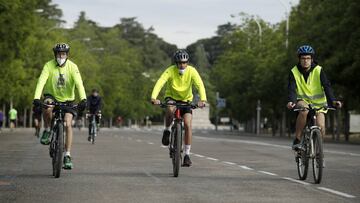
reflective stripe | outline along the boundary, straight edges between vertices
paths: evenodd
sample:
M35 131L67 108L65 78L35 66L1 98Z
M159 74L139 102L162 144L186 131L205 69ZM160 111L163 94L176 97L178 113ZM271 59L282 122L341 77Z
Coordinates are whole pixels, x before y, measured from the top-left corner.
M314 100L326 98L324 94L319 94L311 96L307 95L298 95L299 98L304 98L312 100Z

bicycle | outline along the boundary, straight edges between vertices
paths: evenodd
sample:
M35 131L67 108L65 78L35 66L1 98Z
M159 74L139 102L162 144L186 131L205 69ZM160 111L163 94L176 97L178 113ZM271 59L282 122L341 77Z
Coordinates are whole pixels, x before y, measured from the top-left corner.
M64 121L65 113L66 113L68 109L72 109L76 110L78 106L73 104L67 103L53 102L49 104L43 104L43 106L48 107L54 107L53 111L53 115L54 115L51 122L51 140L49 148L49 153L52 160L53 175L55 178L59 178L60 176L64 157L63 154L65 148L64 141L66 140L66 136L64 132L64 126L65 119Z
M320 127L316 125L316 112L320 110L335 110L337 109L325 106L318 108L316 108L311 105L308 107L302 107L292 109L296 112L299 111L309 111L307 117L306 125L303 131L302 138L301 137L300 147L297 148L295 158L297 164L297 168L298 174L300 180L304 180L307 178L309 162L309 159L311 159L313 171L313 176L315 184L319 184L322 180L323 168L323 147L322 140L321 131Z
M87 118L91 117L90 130L90 137L89 135L90 140L88 140L94 144L95 142L95 138L97 135L98 128L96 120L96 116L101 116L101 114L86 114L86 118Z
M184 108L190 108L195 109L199 106L189 103L180 102L177 102L173 103L161 103L160 106L161 108L165 108L169 106L175 106L176 108L174 112L173 123L171 129L170 139L169 150L170 158L172 159L173 171L173 175L174 177L178 177L180 168L180 164L182 159L182 154L183 130L184 128L183 119L181 115L181 109Z

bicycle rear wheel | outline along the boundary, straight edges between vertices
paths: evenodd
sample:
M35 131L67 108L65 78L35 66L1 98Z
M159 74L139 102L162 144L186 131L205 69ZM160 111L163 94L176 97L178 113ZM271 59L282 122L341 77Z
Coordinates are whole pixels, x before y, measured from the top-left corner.
M298 175L300 180L305 180L307 177L308 172L309 158L309 148L307 144L304 144L303 149L301 149L298 153L296 158L297 166Z
M180 166L181 162L181 145L182 141L181 139L182 127L180 123L176 123L176 128L174 132L174 136L173 155L172 159L173 165L173 173L174 177L178 177L179 173Z
M320 130L316 129L314 129L312 138L313 140L314 157L312 157L313 176L314 178L315 183L318 184L320 183L322 179L323 167L323 150L322 143L321 134Z
M55 138L55 146L54 153L52 159L53 170L53 174L55 178L59 178L60 177L63 161L64 140L64 127L62 123L59 123L57 127Z

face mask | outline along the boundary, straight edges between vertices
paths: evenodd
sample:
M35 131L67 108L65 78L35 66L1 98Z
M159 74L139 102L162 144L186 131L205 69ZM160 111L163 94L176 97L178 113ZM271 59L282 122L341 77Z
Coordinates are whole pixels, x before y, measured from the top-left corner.
M186 69L184 69L180 68L179 70L179 74L182 75L183 75Z
M59 65L60 66L62 66L66 61L66 57L65 59L61 58L56 58L56 60Z

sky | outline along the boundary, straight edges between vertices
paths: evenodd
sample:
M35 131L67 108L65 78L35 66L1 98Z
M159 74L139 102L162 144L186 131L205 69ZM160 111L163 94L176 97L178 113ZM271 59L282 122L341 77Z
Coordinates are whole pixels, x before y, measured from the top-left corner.
M81 11L85 11L87 18L98 23L99 26L110 27L116 24L120 23L120 18L127 17L137 17L137 21L143 25L145 29L151 27L155 28L154 33L167 42L178 46L178 48L184 48L200 39L209 38L216 35L217 26L230 22L235 23L240 21L239 17L232 18L230 15L242 12L259 17L270 23L275 24L286 19L286 12L299 3L299 0L189 0L185 1L173 0L80 0L53 0L52 2L57 5L63 12L62 19L66 21L65 27L70 28L78 18Z

